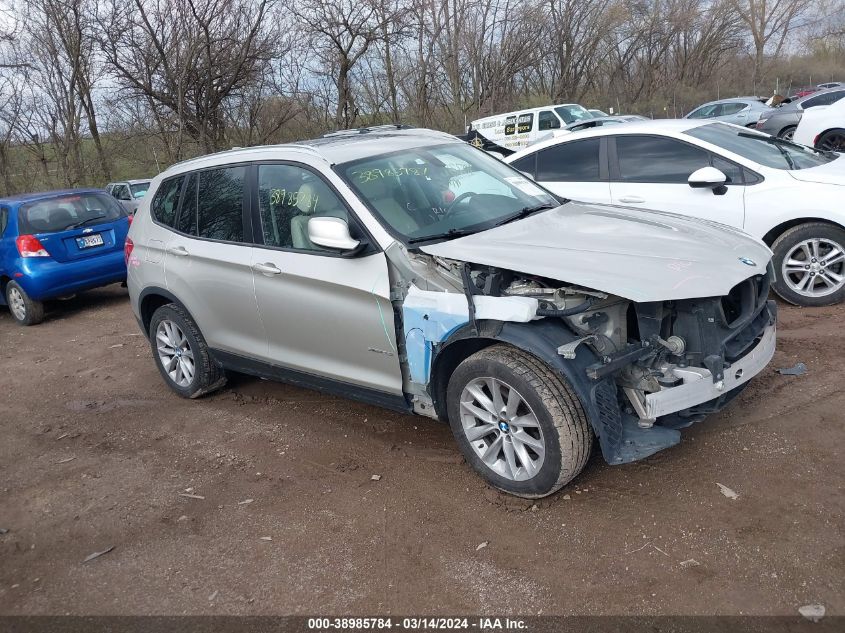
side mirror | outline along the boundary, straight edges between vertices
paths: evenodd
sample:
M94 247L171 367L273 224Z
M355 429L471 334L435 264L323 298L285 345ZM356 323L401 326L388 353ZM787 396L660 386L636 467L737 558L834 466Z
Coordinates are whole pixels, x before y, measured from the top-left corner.
M351 237L347 223L343 219L332 217L311 217L308 222L308 237L313 244L337 251L346 252L356 251L362 243Z
M724 186L727 180L726 174L715 168L708 166L697 170L690 175L688 179L689 186L693 188L706 188L715 189Z

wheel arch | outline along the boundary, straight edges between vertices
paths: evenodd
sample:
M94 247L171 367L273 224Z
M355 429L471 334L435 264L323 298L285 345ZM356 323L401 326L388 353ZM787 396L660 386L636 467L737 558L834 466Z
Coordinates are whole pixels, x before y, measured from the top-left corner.
M795 227L805 224L819 223L826 224L845 230L845 226L839 223L829 219L809 216L788 220L781 223L771 229L764 235L762 239L764 243L771 248L776 240L785 232Z
M797 128L797 123L792 123L784 126L778 131L777 136L780 137L788 130L793 129L793 130Z
M171 303L179 305L196 324L196 321L193 316L183 303L174 295L169 291L159 287L150 287L143 290L139 296L138 303L139 307L140 321L144 332L149 336L150 325L152 317L156 310L162 306Z
M819 139L819 140L827 134L831 132L839 132L845 135L845 128L839 126L835 126L824 130L818 133L814 140ZM814 142L814 147L817 147L817 143Z
M478 351L495 344L507 344L537 357L563 376L572 387L582 406L594 431L599 438L603 454L609 463L618 463L617 456L621 446L622 419L616 396L618 390L611 376L597 381L587 377L586 368L600 360L588 345L577 346L575 358L567 360L557 352L559 346L576 340L580 337L557 319L547 318L526 323L479 321L477 335L470 325L463 326L438 347L432 363L429 391L439 418L446 421L446 392L451 375L461 362Z

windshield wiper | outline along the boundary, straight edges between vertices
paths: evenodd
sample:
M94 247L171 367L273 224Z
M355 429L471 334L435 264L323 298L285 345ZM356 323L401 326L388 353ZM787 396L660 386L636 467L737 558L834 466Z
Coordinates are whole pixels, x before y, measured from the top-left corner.
M513 214L502 219L496 222L494 226L500 226L529 216L537 212L548 209L556 208L556 205L548 204L539 204L541 205L528 206L521 209Z
M443 233L417 237L406 240L410 244L439 239L447 239L460 237L476 233L476 230L452 228ZM549 204L538 205L525 207L514 213L496 222L493 227L500 226L509 222L524 218L537 212L548 209L556 208L559 205Z
M74 229L79 228L92 221L102 219L106 217L106 214L102 214L100 215L94 216L78 222L72 224L66 227L64 230L70 230Z
M757 134L752 134L740 132L738 135L739 137L750 138L763 141L771 145L775 146L782 155L791 170L798 170L792 158L786 150L785 147L797 145L795 143L776 137Z
M471 230L452 228L447 231L442 233L423 236L408 239L407 242L410 244L440 239L456 238L472 234L476 232Z

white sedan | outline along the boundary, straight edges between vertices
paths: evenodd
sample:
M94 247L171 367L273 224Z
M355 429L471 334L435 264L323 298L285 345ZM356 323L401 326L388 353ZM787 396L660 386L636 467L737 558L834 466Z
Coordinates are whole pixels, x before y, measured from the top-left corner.
M841 152L845 151L845 100L841 100L829 105L808 109L804 114L795 131L793 141L823 150Z
M774 252L775 290L782 298L797 305L814 306L833 304L845 299L845 159L834 153L821 152L745 128L720 122L677 120L635 122L577 132L538 143L509 156L504 160L558 195L575 200L663 211L701 218L737 227L764 241Z

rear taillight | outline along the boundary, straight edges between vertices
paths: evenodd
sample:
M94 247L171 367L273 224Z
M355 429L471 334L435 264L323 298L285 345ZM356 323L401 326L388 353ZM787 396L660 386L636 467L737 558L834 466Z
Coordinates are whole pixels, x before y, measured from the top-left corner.
M127 216L128 224L131 227L134 217L132 214L131 214Z
M134 243L131 238L127 237L125 241L124 248L124 256L125 262L128 266L128 263L134 248Z
M818 142L821 137L821 134L820 134L816 136L813 141L813 147L817 147Z
M50 255L38 239L33 235L22 235L16 238L16 245L21 257L27 258L36 257L49 257Z

